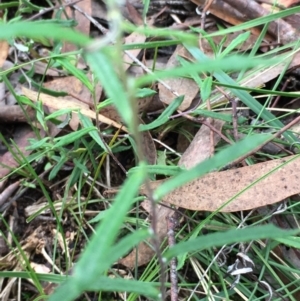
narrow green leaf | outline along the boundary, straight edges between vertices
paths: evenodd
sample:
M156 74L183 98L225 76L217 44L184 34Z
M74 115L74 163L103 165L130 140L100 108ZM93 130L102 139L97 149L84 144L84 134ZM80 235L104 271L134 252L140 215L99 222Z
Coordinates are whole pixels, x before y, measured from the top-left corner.
M158 165L149 165L148 164L147 169L148 174L161 175L170 176L174 176L179 174L179 173L184 170L181 167L177 166ZM137 171L135 170L141 168L138 166L139 167L134 167L129 170L128 173L129 174L130 174Z
M228 114L225 114L212 111L197 109L194 112L195 115L201 115L199 116L209 117L231 123L232 121L232 115ZM245 117L238 117L238 124L241 124L246 122L247 120L247 118Z
M57 40L73 42L75 44L83 46L87 46L90 41L90 38L78 32L71 29L62 27L54 21L52 22L47 22L44 20L39 21L32 21L30 22L24 21L13 23L8 24L4 23L0 24L0 39L7 40L11 39L13 37L22 37L24 36L29 38L36 39L41 37L48 38L52 38Z
M74 108L75 109L69 108L65 108L67 109L61 109L52 113L44 118L46 119L44 120L49 120L54 119L65 114L68 114L74 111L76 109Z
M200 92L202 101L204 102L210 97L212 88L212 77L210 76L204 79L200 88Z
M8 3L1 3L0 6L0 10L2 10L6 9L10 7L17 7L21 4L17 1L11 1Z
M94 291L98 291L125 292L133 292L146 297L156 300L160 300L159 295L159 291L158 289L159 285L152 282L143 282L134 280L130 280L119 278L115 278L113 279L105 276L101 276L101 277L93 279L88 286L88 290Z
M72 63L71 65L70 61L65 58L55 58L56 61L61 65L70 73L76 77L78 79L91 91L93 91L93 86L90 81L86 74L81 70L77 68Z
M125 292L131 292L136 293L142 296L145 296L154 300L160 300L159 295L159 289L158 291L159 284L151 282L145 282L120 278L115 278L113 279L105 276L101 276L101 277L94 279L95 280L89 284L88 290L94 291Z
M182 67L177 67L169 69L162 71L158 71L153 74L148 74L140 77L137 81L138 86L141 86L152 83L155 80L167 78L186 77L190 76L192 73L201 72L213 72L223 70L231 70L229 71L241 70L260 65L264 65L264 66L273 64L277 62L277 60L271 58L267 60L250 58L246 58L241 56L231 56L226 58L210 60L208 59L193 63L187 68L186 66ZM192 49L197 49L200 51L197 47L191 48Z
M106 266L104 262L111 254L112 246L116 238L125 216L131 205L131 201L137 193L142 182L143 182L146 175L145 169L142 168L130 176L125 182L121 190L117 196L113 205L109 212L101 222L82 256L76 265L73 276L71 277L60 287L56 291L49 299L51 301L56 301L61 300L70 301L80 295L80 293L89 288L91 284L103 274Z
M254 112L266 121L268 124L277 128L281 128L284 126L282 122L271 113L267 110L254 98L250 94L245 91L237 89L230 88L229 90L243 102L247 106ZM218 79L219 82L237 86L236 82L224 72L220 69L214 71L213 76ZM187 50L200 62L203 62L203 64L208 61L208 57L197 48L186 45ZM296 138L292 133L285 132L283 135L288 141L292 143L298 140Z
M143 43L139 43L123 44L122 47L123 50L140 49L151 49L161 47L165 47L181 44L181 40L177 40L173 39L171 40L167 40L151 41ZM112 45L111 47L113 47Z
M294 236L287 236L289 237L277 238L275 240L287 246L294 248L300 249L300 237Z
M50 140L49 137L46 137L40 140L33 139L29 139L27 140L31 143L30 144L27 148L26 146L26 150L36 150L42 147L47 147L45 146L50 147L51 145L47 142Z
M140 90L139 88L136 94L136 97L139 98L141 98L151 96L157 94L157 92L151 89L147 88L141 88Z
M104 271L110 268L117 260L121 258L132 249L132 248L151 236L150 231L147 229L141 229L143 230L138 230L128 235L120 240L117 244L112 247L110 251L107 255L107 258L100 263L99 262L100 266L99 269L103 270Z
M67 160L67 157L66 156L62 156L61 158L60 156L60 159L51 171L48 178L49 180L50 181L55 178L57 174L61 168Z
M93 224L93 223L97 223L104 219L112 208L110 208L104 211L102 211L93 218L91 220L90 219L88 223ZM140 201L142 201L146 198L142 196L138 196L140 197L136 197L132 199L132 204L134 204Z
M99 135L100 134L96 131L90 131L89 134L102 149L105 150L107 149ZM89 118L79 112L78 115L81 122L84 128L89 128L93 127L93 124Z
M60 283L66 280L67 276L63 275L53 274L49 274L35 273L35 274L37 278L38 279L42 281L52 282L56 283ZM7 278L15 278L27 279L31 279L30 275L31 274L27 272L23 272L5 271L1 271L0 273L0 277Z
M69 134L62 137L56 138L54 140L54 144L56 148L58 148L62 146L67 145L74 142L82 137L87 134L93 131L97 131L96 127L88 127L90 128L85 128Z
M239 35L230 42L230 43L224 50L221 54L221 57L224 57L229 54L239 45L243 43L248 39L250 35L250 30Z
M167 251L164 256L169 260L174 257L187 252L192 252L199 251L213 247L224 246L222 245L238 242L244 242L252 240L265 239L269 238L274 239L283 238L290 235L294 235L299 233L299 229L295 230L288 231L278 228L273 225L267 225L265 226L250 227L245 229L235 229L224 232L219 232L199 237L192 240L187 241L179 243Z

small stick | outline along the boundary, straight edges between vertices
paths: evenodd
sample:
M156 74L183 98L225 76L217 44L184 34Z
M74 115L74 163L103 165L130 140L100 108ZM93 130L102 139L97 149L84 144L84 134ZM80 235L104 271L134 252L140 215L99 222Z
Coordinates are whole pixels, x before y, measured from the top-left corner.
M38 18L47 13L52 11L56 9L59 9L63 7L73 6L75 4L82 1L83 0L75 0L75 1L68 3L63 4L58 4L54 6L49 8L43 9L38 13L34 15L27 19L27 21L30 21Z
M171 291L170 295L171 299L171 301L178 301L178 285L177 264L177 259L178 258L174 257L170 260L170 273ZM167 216L167 222L168 232L167 231L168 238L168 242L170 248L176 244L175 233L175 228L177 227L180 216L178 211L174 211L176 212L171 216Z
M237 125L238 127L237 116L237 102L236 100L231 98L230 101L232 105L232 118L233 128L233 132L234 138L237 143L238 140L238 132Z
M201 28L203 31L205 27L206 15L207 11L208 13L209 8L214 0L206 0L205 3L205 5L202 11L201 22Z

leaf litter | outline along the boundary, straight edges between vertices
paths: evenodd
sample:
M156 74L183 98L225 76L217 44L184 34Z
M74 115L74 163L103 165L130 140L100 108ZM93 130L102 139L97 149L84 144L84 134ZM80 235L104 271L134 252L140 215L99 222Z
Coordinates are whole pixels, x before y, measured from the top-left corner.
M299 156L289 156L284 158L212 173L207 175L173 191L163 201L176 207L199 211L214 211L219 209L223 212L232 212L257 208L279 202L299 192L298 183L299 171ZM80 99L88 99L91 103L87 105L73 97L55 97L45 94L36 92L26 86L22 87L24 94L35 103L40 97L44 102L45 107L52 112L68 107L76 108L91 119L95 119L95 111L89 91L81 95L82 83L72 76L55 79L46 83L45 87L57 91L65 91L69 88L76 88L72 93ZM188 169L213 155L214 149L222 138L215 133L212 136L212 130L202 125L192 142L179 161L177 165ZM186 96L180 111L188 109L199 93L199 87L192 79L186 78L168 80L158 84L158 97L163 104L169 104L177 96L173 93ZM232 1L225 1L220 8L220 1L210 1L209 12L231 24L240 24L253 18L252 14L256 13L255 18L266 13L260 4L249 1L249 16L245 12L242 5L233 10ZM274 40L274 24L280 24L278 32L282 42L288 42L299 38L299 34L287 19L270 25L268 33L262 42L261 51L267 51ZM241 84L249 87L255 87L262 86L267 82L281 74L286 67L286 64L279 64L257 72L257 76L252 76L250 72L246 72ZM135 261L136 253L132 253L127 257L123 258L119 262L130 268L147 263L154 255L153 251L145 242L138 247L138 262ZM107 107L100 111L98 117L100 121L110 126L126 131L114 107ZM157 156L157 150L150 131L143 132L144 152L150 164L155 164ZM161 206L158 211L158 236L161 241L166 237L166 225L165 218L173 214L174 210ZM9 151L1 159L2 165L0 172L3 178L19 164L11 155ZM212 92L210 100L212 108L229 102L228 98L231 94L225 89L225 94L216 89ZM23 155L27 156L31 153L26 149L28 137L36 137L30 129L27 133L20 131L21 137L15 141ZM134 49L124 54L125 68L132 72L131 64L135 63L143 51L139 49ZM184 47L178 46L169 59L166 68L178 65L177 55L188 58ZM247 42L237 47L240 51L252 48L260 31L256 28L251 30L251 35ZM145 35L134 33L125 38L125 43L143 44L147 40ZM76 18L78 22L78 27L82 32L89 33L90 22L76 11ZM39 72L54 77L63 74L62 70L48 69L46 63ZM285 55L292 60L289 68L299 67L299 55L288 51ZM146 114L148 104L152 102L152 98L137 101L141 112ZM8 49L8 43L3 43L1 47L1 64L6 60ZM2 195L1 203L8 199L10 187L16 188L19 184L18 180L13 186L7 186ZM79 125L79 120L74 113L69 126L75 132ZM83 1L80 8L91 15L91 1ZM204 45L204 52L208 55L213 55L209 43L200 43L200 48ZM210 121L221 132L225 123L218 120ZM137 12L130 7L130 11L137 23L142 20ZM229 48L236 35L228 35L225 46ZM164 180L151 182L151 189L157 188ZM64 43L63 48L67 50L77 50L73 46ZM101 86L95 97L97 101L103 96ZM77 63L78 68L85 68L84 62L80 59ZM195 0L198 5L205 5L207 1ZM142 187L140 192L147 195L147 191ZM223 42L213 38L216 44ZM142 61L141 66L145 66L148 62ZM5 113L2 120L9 119ZM22 116L22 111L18 110L18 116ZM59 128L53 136L60 134ZM106 16L105 12L101 12L100 16ZM184 22L176 24L184 26ZM162 22L157 18L155 22ZM214 34L214 30L208 32ZM220 209L227 202L229 203ZM147 208L145 202L143 206Z

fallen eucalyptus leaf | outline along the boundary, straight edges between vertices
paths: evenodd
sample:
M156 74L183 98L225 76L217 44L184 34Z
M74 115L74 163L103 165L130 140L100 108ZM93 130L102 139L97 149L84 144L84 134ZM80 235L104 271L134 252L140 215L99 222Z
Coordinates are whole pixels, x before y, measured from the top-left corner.
M164 202L187 209L198 211L214 211L220 209L221 212L232 212L252 209L272 204L280 201L293 195L300 193L299 178L300 180L300 155L295 155L284 158L230 170L209 173L174 190L163 198ZM151 188L155 189L161 185L165 180L155 181L151 183ZM142 187L140 192L147 195L146 189Z

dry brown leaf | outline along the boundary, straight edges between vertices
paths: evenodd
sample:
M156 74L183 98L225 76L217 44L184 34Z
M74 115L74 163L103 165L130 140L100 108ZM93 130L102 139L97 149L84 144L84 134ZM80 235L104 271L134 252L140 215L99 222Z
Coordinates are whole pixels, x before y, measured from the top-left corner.
M230 203L220 210L222 212L232 212L252 209L264 206L278 202L293 195L300 193L299 181L300 177L300 160L299 155L286 157L285 159L279 159L226 171L210 173L183 186L175 190L166 196L163 200L164 202L187 209L201 211L216 211L229 200L234 198ZM165 180L157 181L151 183L151 188L155 189ZM258 180L276 168L279 168L261 180ZM143 187L140 192L147 194L146 189ZM254 184L250 188L246 189L250 184ZM285 164L288 160L293 160Z
M47 274L51 272L51 269L44 264L34 263L36 262L30 262L30 265L33 270L37 273L42 273Z
M39 93L35 92L24 87L22 89L22 93L31 100L35 102L38 100L36 99L41 99L44 105L55 110L66 108L79 109L82 114L93 119L96 119L96 113L82 105L82 103L77 103L73 101L67 100L69 101L64 101L62 102L60 98L57 98L43 93ZM122 130L127 132L126 128L120 124L98 113L98 117L99 121L109 125L111 125L119 129L120 128L122 127Z
M157 155L156 147L151 134L150 131L144 131L140 133L142 141L142 147L143 153L146 159L148 164L153 165L156 163ZM142 121L141 118L140 121Z
M172 91L176 92L180 95L184 95L184 99L182 103L179 107L179 110L183 111L190 107L193 100L199 92L199 87L194 80L187 78L172 78L163 81L173 90L171 91L163 85L160 82L158 86L159 90L159 96L161 101L166 104L170 104L174 99L175 97ZM177 56L190 57L188 53L182 45L178 45L176 49L170 58L167 64L166 68L169 69L175 67L179 65L177 58Z
M141 50L142 49L131 49L124 52L123 58L123 62L124 70L128 70L131 65L132 65L133 61L133 60L130 56L134 57L135 58L140 54ZM134 32L125 38L124 45L136 43L139 44L143 44L146 40L146 36L135 32Z
M125 257L117 262L123 265L130 269L132 269L137 266L141 266L148 263L152 259L155 254L154 249L149 246L149 243L141 242L136 248ZM172 213L173 215L173 210L160 205L157 208L157 228L158 232L157 234L157 238L161 243L166 236L167 227L166 226L166 215ZM148 212L150 211L149 201L145 201L143 207L149 207ZM160 230L165 228L165 231Z
M9 49L9 45L7 41L1 40L0 41L0 68L2 68L5 61L6 61Z
M212 144L210 135L211 131L207 126L202 125L201 127L193 139L193 140L179 161L178 165L187 169L190 169L201 162L207 159L211 156L211 148ZM211 122L215 129L221 132L223 126L225 122L221 120L213 120ZM214 138L213 145L217 145L221 138L219 135L214 134Z
M31 127L27 125L17 125L15 130L14 137L14 142L25 157L29 155L31 151L26 150L26 147L30 145L29 144L28 139L32 138L36 138L36 134L32 131ZM0 157L0 179L2 179L8 174L16 168L19 164L14 158L12 153L9 150L2 155ZM42 138L43 137L43 133L41 133ZM18 153L17 149L16 152Z
M30 107L26 106L22 108L20 105L12 105L8 106L5 106L1 107L0 114L0 122L3 123L18 123L23 122L32 121L36 120L36 113L34 109ZM24 111L25 109L26 115L25 117Z
M143 25L143 19L140 12L134 7L136 6L134 5L139 4L139 0L126 0L124 6L122 6L121 11L124 18L127 19L136 25L141 26ZM148 22L147 24L149 25Z
M90 29L90 21L82 14L78 11L68 6L64 9L69 19L75 19L77 23L76 30L84 34L89 35ZM91 0L84 0L86 1L81 1L76 4L81 10L89 15L93 14L92 13L92 7ZM64 42L62 50L63 53L72 51L77 50L77 46L72 43L66 42ZM64 13L61 17L65 17Z
M75 102L88 109L89 106L93 108L93 103L92 96L89 90L80 80L73 76L69 76L67 77L59 78L46 83L43 85L47 88L56 91L66 92L70 95L64 97L60 97L59 99L63 106L64 100ZM75 131L77 130L79 123L79 119L77 114L73 114L71 120L69 124L71 128ZM98 85L96 85L96 89L95 94L96 99L99 99L102 92L102 88ZM48 109L52 113L55 109L54 110ZM76 96L77 98L73 97L72 95ZM53 137L56 135L52 133ZM91 78L91 76L88 77Z

